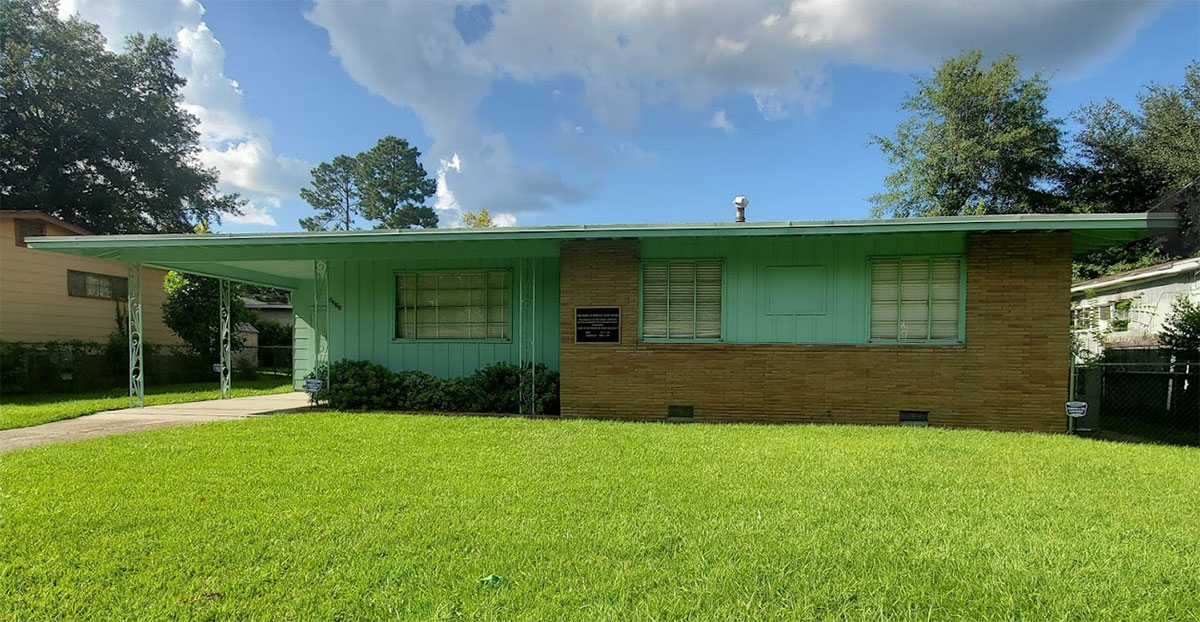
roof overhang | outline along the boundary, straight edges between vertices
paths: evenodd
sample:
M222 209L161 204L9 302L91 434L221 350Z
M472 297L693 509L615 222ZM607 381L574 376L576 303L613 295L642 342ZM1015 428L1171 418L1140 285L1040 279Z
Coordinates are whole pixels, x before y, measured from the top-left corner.
M367 231L145 235L69 236L28 238L32 248L135 263L292 289L311 274L311 265L301 265L316 259L350 259L424 257L433 252L452 253L458 257L507 255L512 257L557 256L559 241L589 239L790 236L1012 232L1071 232L1075 253L1084 253L1176 229L1177 216L1167 213L1036 215L1003 215L831 221L813 221L628 225L594 225L469 229L375 230Z

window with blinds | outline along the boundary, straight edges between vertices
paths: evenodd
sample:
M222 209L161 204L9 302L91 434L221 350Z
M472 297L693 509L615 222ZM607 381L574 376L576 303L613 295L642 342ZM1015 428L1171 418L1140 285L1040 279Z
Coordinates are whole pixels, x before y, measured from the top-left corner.
M872 340L908 342L939 341L958 341L960 336L962 263L960 258L906 258L902 259L876 259L872 263L870 322L870 336Z
M642 270L642 337L648 339L716 340L721 338L721 320L723 267L720 261L670 261L644 263Z
M68 295L73 296L110 299L115 300L126 300L128 295L128 278L109 275L68 270Z
M469 272L420 272L398 273L395 277L395 338L402 339L509 340L510 308L510 272L497 270Z

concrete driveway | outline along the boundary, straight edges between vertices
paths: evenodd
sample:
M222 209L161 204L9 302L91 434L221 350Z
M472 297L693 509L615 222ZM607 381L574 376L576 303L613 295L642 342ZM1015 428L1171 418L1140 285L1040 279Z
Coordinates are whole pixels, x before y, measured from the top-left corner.
M303 408L309 405L309 396L305 393L289 393L126 409L110 411L23 428L0 430L0 452L28 446L80 440L159 428L235 419Z

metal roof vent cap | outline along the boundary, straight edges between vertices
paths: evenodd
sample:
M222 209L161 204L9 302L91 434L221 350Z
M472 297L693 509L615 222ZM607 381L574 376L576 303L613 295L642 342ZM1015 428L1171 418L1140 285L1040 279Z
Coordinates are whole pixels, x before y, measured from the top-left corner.
M742 195L739 195L734 198L732 202L736 209L736 215L735 222L745 222L745 210L749 203L747 197Z

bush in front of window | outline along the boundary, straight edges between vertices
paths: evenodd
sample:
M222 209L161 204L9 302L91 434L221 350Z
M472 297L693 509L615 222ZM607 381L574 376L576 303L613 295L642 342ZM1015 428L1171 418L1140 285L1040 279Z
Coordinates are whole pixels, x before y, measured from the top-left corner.
M559 414L559 374L540 364L535 367L503 363L489 365L465 377L445 379L418 371L393 371L381 365L365 361L340 360L329 367L329 385L316 394L315 398L339 410L363 410L440 412L519 413L521 387L536 387L535 397L538 414Z

